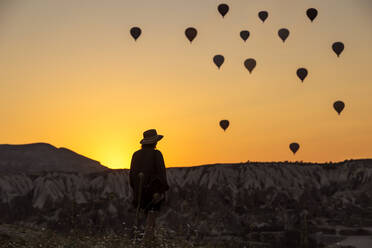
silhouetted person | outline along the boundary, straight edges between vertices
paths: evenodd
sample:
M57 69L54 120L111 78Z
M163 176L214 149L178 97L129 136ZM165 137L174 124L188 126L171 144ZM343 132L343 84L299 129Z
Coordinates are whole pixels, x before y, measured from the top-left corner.
M142 148L134 153L132 157L130 171L130 184L133 190L133 205L138 209L144 210L146 217L145 240L149 240L154 237L154 233L156 213L160 208L165 199L165 193L169 188L166 175L166 170L163 157L160 151L155 149L158 141L162 139L163 135L158 135L155 129L150 129L143 133L143 139L139 142L142 144Z

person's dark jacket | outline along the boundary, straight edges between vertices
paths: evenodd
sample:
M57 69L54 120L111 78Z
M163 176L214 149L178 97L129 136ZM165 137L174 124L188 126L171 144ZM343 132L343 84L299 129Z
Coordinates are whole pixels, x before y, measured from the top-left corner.
M143 171L144 174L143 186L142 190L143 194L151 195L155 193L163 193L169 189L166 174L166 170L163 157L161 152L150 147L144 147L134 153L132 157L130 171L129 175L130 177L130 185L133 190L133 204L136 205L137 204L139 183L139 179L138 174Z

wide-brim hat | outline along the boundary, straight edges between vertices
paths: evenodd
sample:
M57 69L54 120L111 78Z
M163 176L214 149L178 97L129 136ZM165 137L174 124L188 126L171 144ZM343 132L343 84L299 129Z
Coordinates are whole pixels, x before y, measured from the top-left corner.
M152 144L156 143L163 138L163 135L158 135L156 130L154 129L149 129L143 133L143 137L145 137L139 142L142 144Z

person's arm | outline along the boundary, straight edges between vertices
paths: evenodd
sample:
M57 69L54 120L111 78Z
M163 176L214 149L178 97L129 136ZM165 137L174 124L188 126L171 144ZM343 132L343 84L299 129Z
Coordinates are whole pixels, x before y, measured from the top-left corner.
M135 152L132 156L130 168L129 177L130 186L133 188L134 188L134 181L133 177L135 160Z
M166 169L162 153L161 152L157 150L156 162L157 166L157 174L160 180L164 186L164 189L165 191L169 189L169 187L166 174Z

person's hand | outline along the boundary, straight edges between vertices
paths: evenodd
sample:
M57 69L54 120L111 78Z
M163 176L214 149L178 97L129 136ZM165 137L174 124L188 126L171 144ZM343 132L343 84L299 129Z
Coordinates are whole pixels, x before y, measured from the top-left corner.
M154 193L153 196L153 200L155 204L159 202L164 198L164 194Z
M153 194L153 198L155 201L159 200L160 196L160 194L159 193L155 193Z

